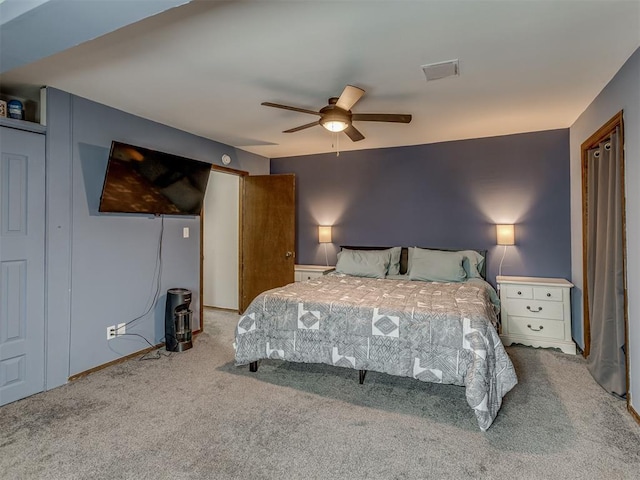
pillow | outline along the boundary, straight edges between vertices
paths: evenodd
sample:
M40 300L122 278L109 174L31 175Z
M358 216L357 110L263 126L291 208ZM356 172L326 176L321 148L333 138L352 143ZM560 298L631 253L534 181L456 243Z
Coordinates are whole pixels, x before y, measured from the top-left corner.
M464 256L463 265L467 278L482 278L481 271L486 258L483 255L474 250L458 251ZM419 247L410 247L408 250L408 258L407 273L410 271L412 262L413 249ZM426 248L421 250L427 250Z
M388 269L387 275L400 275L400 265L401 253L402 247L393 247L389 249L390 253L391 251L390 262Z
M414 247L411 255L411 264L408 277L412 280L452 282L460 282L466 279L466 273L463 267L464 256L459 252L452 252L422 249Z
M356 276L375 278L385 278L388 270L391 259L391 249L385 250L354 250L342 249L337 256L336 272Z
M386 279L392 280L405 281L409 281L410 279L408 274L401 274L389 275L389 273L386 277Z
M467 278L482 278L481 272L485 259L481 254L474 250L459 251L464 257L463 263L463 267L466 273Z

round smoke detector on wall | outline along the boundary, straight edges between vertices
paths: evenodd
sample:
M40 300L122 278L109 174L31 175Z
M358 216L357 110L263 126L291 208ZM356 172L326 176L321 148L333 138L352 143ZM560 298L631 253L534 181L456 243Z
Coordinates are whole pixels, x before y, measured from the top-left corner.
M225 154L223 156L222 154L221 160L224 165L229 165L231 162L231 158L229 155Z

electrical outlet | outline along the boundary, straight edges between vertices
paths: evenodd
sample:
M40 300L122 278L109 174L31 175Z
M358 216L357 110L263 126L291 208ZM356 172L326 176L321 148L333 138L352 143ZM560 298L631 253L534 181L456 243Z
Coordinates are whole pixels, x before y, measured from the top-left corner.
M107 341L116 337L116 326L114 325L107 327Z
M125 334L126 332L126 323L120 323L120 324L109 326L107 329L107 340L109 340Z

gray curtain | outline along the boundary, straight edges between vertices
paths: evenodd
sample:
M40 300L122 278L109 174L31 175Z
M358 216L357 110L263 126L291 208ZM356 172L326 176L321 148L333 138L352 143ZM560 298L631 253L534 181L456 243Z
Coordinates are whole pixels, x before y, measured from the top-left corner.
M587 360L590 373L602 387L611 393L622 396L626 394L624 295L622 200L620 161L619 128L610 137L588 152L587 165L587 271L588 303L591 339L589 356Z

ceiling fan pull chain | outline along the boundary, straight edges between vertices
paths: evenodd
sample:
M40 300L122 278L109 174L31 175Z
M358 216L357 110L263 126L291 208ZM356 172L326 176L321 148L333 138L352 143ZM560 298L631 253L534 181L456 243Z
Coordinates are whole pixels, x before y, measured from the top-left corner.
M336 133L336 156L338 156L340 155L339 146L339 133Z

